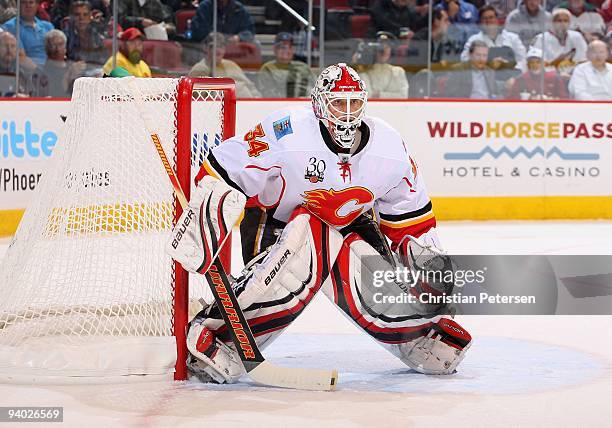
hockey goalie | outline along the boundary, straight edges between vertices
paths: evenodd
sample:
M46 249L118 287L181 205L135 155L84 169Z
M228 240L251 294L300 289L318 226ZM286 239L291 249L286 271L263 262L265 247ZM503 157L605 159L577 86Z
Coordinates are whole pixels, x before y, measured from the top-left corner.
M453 373L472 342L468 332L443 313L441 305L423 303L375 305L366 297L374 285L361 281L369 260L381 259L391 267L402 266L418 270L433 265L449 265L449 259L442 250L436 234L436 222L422 177L407 145L399 134L381 119L365 116L367 93L364 83L355 71L343 63L327 67L319 76L312 91L312 108L286 109L271 114L244 135L230 138L210 151L196 179L197 185L189 205L196 218L179 220L185 238L168 246L170 254L189 271L202 273L202 261L211 258L210 240L216 245L220 237L204 235L198 228L219 220L218 213L231 212L235 219L245 210L240 228L245 269L232 286L260 349L273 342L302 312L320 290L355 324L412 369L425 374L442 375ZM205 382L232 383L246 373L215 303L204 308L190 323L187 338L190 371ZM420 282L412 285L409 293L450 293L454 285L446 281ZM240 197L227 198L230 193Z

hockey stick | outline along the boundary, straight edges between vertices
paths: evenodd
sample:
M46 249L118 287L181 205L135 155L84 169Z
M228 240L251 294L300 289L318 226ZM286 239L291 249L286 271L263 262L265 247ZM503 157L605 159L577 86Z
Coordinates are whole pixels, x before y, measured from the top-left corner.
M218 256L219 250L214 258L210 267L206 272L205 276L226 326L247 373L251 379L258 383L273 386L306 390L335 390L338 376L337 371L283 367L274 365L265 360L258 347L252 332L231 286L226 272ZM138 95L140 99L134 99L146 129L169 178L181 207L185 209L188 202L177 176L169 162L157 133L153 132L142 109L142 95L136 87L133 92ZM219 248L225 243L221 242Z

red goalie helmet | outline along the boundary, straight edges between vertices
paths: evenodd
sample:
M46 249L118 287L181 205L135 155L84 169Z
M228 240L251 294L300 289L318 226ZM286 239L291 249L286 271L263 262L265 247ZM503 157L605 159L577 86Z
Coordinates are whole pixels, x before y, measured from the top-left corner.
M356 131L361 124L367 101L367 91L364 83L355 70L343 63L327 67L321 72L311 93L312 104L315 115L318 119L326 121L336 143L343 149L350 149L354 143Z

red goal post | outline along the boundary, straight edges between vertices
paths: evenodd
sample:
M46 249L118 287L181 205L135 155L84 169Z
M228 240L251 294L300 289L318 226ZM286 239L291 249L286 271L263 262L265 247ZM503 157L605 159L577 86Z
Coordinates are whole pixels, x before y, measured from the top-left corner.
M205 93L212 91L222 93L222 106L221 115L222 131L221 142L235 135L236 111L236 103L235 82L229 78L200 78L182 77L178 85L176 115L177 136L176 151L176 170L179 181L187 199L189 200L193 176L192 165L192 141L193 137L192 114L192 104L196 102L206 102L199 95L201 90ZM187 376L186 361L188 353L186 342L186 331L189 315L189 275L179 263L175 262L174 326L174 333L177 344L177 360L174 376L175 380L184 380ZM231 234L226 247L219 256L227 272L231 273ZM175 201L175 224L181 215L183 210L177 198Z

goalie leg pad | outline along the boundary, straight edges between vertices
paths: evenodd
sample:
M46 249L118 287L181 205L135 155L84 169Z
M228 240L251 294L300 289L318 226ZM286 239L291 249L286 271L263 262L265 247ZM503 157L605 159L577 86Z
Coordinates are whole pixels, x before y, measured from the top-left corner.
M214 333L207 328L204 323L204 319L196 319L190 324L187 339L187 346L192 358L190 358L187 365L190 371L195 375L202 380L218 383L231 383L234 379L238 379L245 371L237 352L215 337Z
M246 202L246 198L242 193L223 182L211 176L205 176L198 184L192 195L191 199L172 231L171 238L166 246L167 253L188 271L194 273L205 273L217 256L219 252L241 214Z
M383 298L392 294L396 296L410 292L406 285L397 283L385 283L378 286L371 282L365 283L361 280L365 278L374 278L374 272L393 270L392 266L370 245L355 233L347 235L328 279L323 286L324 293L333 303L337 305L348 318L372 337L382 343L395 343L413 340L423 336L427 332L429 321L425 319L408 304Z
M379 342L382 346L409 366L420 372L430 374L451 374L463 358L471 341L469 334L451 320L435 316L425 316L419 313L418 307L406 302L382 298L389 295L398 296L403 292L407 294L411 291L400 283L386 283L382 286L376 286L372 283L362 283L362 279L369 275L362 275L364 269L373 272L379 270L393 270L390 264L371 246L356 233L347 235L329 277L323 287L324 294L355 324ZM452 336L456 329L466 333L463 335ZM447 349L451 341L455 338L454 347ZM460 354L455 352L460 348Z
M411 368L423 374L438 375L446 375L454 373L457 366L464 358L467 351L471 345L472 341L470 334L456 322L447 318L442 318L436 323L432 324L429 331L426 336L414 341L400 345L399 348L401 354L400 359Z
M235 288L239 305L243 310L258 345L262 351L269 344L299 316L318 291L329 272L328 266L334 261L342 242L341 234L323 223L304 209L299 209L283 231L277 243L272 246L262 262L255 266L246 276L244 286L240 282ZM230 339L228 331L214 303L198 324L210 331L220 343L227 343L226 347L231 350L234 359L239 361ZM228 383L236 381L244 371L238 373L232 366L232 359L226 359L221 351L211 357L207 357L212 363L213 367ZM192 323L189 333L188 342L189 349L195 348L200 335L196 329L196 323ZM192 352L193 355L202 361L207 362L206 358L200 358L199 354Z

